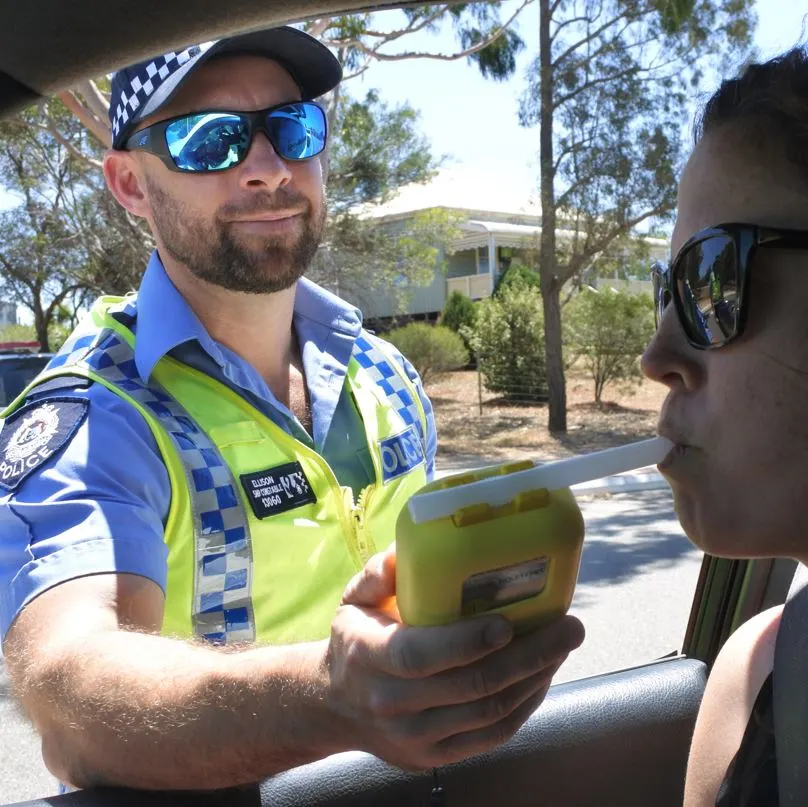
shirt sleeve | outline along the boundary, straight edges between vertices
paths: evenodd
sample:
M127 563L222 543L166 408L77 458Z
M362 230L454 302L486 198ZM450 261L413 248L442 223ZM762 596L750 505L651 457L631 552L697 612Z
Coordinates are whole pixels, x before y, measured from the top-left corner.
M420 376L413 366L394 345L385 341L387 348L399 363L414 386L417 392L425 414L427 430L425 437L426 473L428 482L434 480L437 448L438 444L437 431L432 404L424 389Z
M87 400L87 415L65 443L56 447L55 453L23 478L13 490L0 490L0 642L18 614L26 605L49 588L75 578L100 573L132 573L151 579L166 590L167 556L163 528L170 504L170 482L157 445L145 420L131 404L98 383L88 389L59 393L60 400L75 398ZM48 394L36 400L51 403Z

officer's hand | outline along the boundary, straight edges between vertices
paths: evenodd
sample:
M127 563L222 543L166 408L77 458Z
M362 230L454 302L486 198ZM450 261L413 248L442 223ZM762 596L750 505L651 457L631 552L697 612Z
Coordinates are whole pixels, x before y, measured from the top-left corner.
M514 638L508 621L499 615L475 617L448 626L416 627L401 625L391 607L395 590L395 557L392 551L372 558L364 570L351 581L333 623L327 659L331 705L349 723L358 747L402 768L414 770L444 765L498 746L510 738L541 703L559 666L584 639L583 625L569 615L532 632Z

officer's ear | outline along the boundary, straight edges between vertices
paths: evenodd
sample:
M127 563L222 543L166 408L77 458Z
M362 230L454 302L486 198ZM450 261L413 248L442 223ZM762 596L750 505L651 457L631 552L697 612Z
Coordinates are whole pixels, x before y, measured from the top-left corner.
M131 152L112 149L106 152L103 162L103 171L108 188L121 206L134 215L143 218L147 218L150 211L145 186L145 179L143 166L138 161L135 154Z

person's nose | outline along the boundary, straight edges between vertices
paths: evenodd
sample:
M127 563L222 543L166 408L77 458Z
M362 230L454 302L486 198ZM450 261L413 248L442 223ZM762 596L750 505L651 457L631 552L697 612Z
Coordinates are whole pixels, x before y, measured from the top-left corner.
M656 332L641 358L641 369L646 377L664 385L670 389L691 392L701 383L704 372L702 351L691 346L688 342L673 305L668 305L663 314Z
M240 185L246 190L255 190L261 188L271 192L290 183L292 176L289 164L279 156L267 137L263 132L257 132L246 158L240 167Z

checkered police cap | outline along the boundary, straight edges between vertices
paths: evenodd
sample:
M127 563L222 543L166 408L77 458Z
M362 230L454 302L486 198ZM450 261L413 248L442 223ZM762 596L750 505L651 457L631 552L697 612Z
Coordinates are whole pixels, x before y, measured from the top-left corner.
M260 55L278 62L288 71L300 89L303 100L313 99L333 89L342 78L341 65L327 48L308 34L287 26L240 35L171 52L121 69L112 78L109 114L112 130L112 147L119 150L134 130L138 121L154 114L172 98L185 79L198 67L213 56L227 53Z

